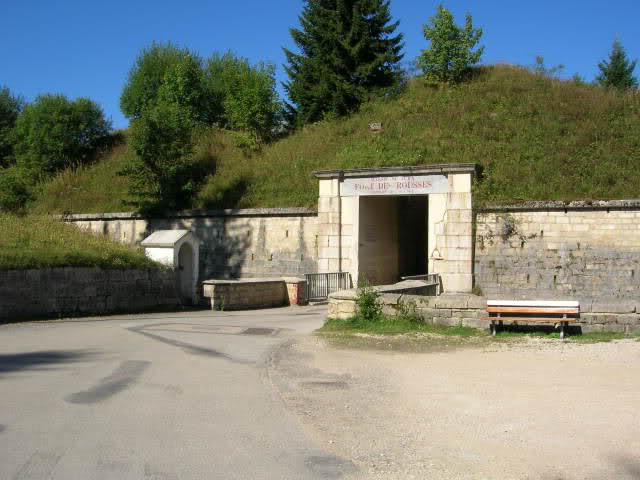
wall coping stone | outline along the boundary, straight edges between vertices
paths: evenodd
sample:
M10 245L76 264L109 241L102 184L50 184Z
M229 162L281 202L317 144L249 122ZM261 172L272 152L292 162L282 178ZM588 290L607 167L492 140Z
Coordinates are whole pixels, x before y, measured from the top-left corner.
M418 288L428 286L433 284L420 280L405 280L395 284L387 285L382 285L372 286L372 289L382 296L386 294L408 295L402 292L407 291L414 290ZM338 291L329 294L329 299L344 300L356 300L358 288Z
M473 175L477 170L477 165L473 163L453 163L451 164L439 164L419 166L396 167L374 168L344 169L334 170L323 170L312 172L315 177L321 179L350 178L375 177L390 176L410 176L449 173L469 173Z
M570 201L530 201L518 203L493 204L478 208L478 213L508 212L511 211L543 211L552 210L556 211L573 210L611 210L640 209L640 199L630 199L628 200L592 200Z
M216 279L206 280L201 283L204 285L232 285L245 284L249 285L254 284L287 283L285 279L281 277L273 277L269 278L253 278L231 279Z
M239 209L201 210L186 210L178 212L167 212L163 215L159 216L155 215L145 215L134 212L96 213L81 213L61 215L54 216L54 217L68 222L87 221L113 220L150 219L159 218L164 219L210 217L277 217L288 216L292 217L307 216L317 216L317 210L303 207L292 207L290 208L261 208Z

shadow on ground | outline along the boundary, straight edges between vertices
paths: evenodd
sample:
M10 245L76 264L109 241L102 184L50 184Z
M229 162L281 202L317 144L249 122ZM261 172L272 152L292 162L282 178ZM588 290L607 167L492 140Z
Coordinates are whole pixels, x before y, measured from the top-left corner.
M51 369L60 364L74 362L83 360L95 354L85 350L49 350L47 351L40 351L6 354L0 354L0 375L3 374L26 370L42 370Z

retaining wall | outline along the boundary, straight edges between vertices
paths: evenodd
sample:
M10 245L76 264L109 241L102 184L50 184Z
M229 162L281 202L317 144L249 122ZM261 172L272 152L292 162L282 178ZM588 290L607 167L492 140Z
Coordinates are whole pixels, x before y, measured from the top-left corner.
M486 296L533 299L573 298L599 298L603 301L634 300L640 298L640 201L608 201L604 202L532 202L527 204L481 211L476 218L475 251L475 284Z
M447 326L464 326L487 329L489 322L478 320L486 314L486 298L473 295L458 295L424 296L393 294L384 294L379 297L382 304L383 312L390 315L394 315L402 309L402 304L415 306L417 313L428 323ZM594 299L583 299L580 304L580 312L579 321L571 324L580 327L582 332L605 331L627 333L640 332L640 299L635 301L620 301L609 303ZM356 311L355 299L357 294L355 289L332 293L329 297L328 318L347 319L354 315ZM505 324L510 323L505 318Z
M175 271L168 269L131 270L102 270L98 268L73 268L69 267L32 270L16 270L0 271L0 320L7 321L23 318L66 316L72 316L169 309L176 308L180 303L176 288Z
M108 235L115 240L128 244L136 244L155 231L166 229L188 229L194 232L200 241L199 281L215 278L224 279L251 277L299 276L317 271L318 245L318 217L316 211L302 208L246 209L207 211L187 211L168 215L161 218L146 218L140 215L128 213L98 214L78 214L65 216L64 220L75 224L81 228Z

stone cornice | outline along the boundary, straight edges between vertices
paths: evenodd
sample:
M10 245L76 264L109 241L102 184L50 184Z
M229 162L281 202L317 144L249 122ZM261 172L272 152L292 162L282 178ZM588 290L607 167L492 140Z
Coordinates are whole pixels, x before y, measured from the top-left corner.
M380 177L389 176L406 176L427 175L453 173L468 173L473 175L477 170L477 165L470 163L463 163L459 164L440 164L421 166L395 167L373 168L351 169L329 170L324 170L313 172L314 176L319 179L352 178Z
M479 213L522 211L553 211L586 210L636 210L640 209L640 200L602 200L562 201L529 201L517 203L501 204L488 205L478 209Z
M241 209L207 210L188 210L177 212L167 212L161 215L147 215L131 212L109 213L76 214L58 215L57 217L66 221L89 221L112 220L127 220L161 218L184 218L215 217L278 217L316 216L318 212L314 209L296 207L291 208L261 208Z

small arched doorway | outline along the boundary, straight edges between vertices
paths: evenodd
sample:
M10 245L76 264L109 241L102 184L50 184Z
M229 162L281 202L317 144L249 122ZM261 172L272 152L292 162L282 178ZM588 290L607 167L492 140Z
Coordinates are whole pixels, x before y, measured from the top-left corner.
M193 304L194 284L194 258L192 246L188 243L183 243L178 254L178 271L179 288L181 299L184 304Z

